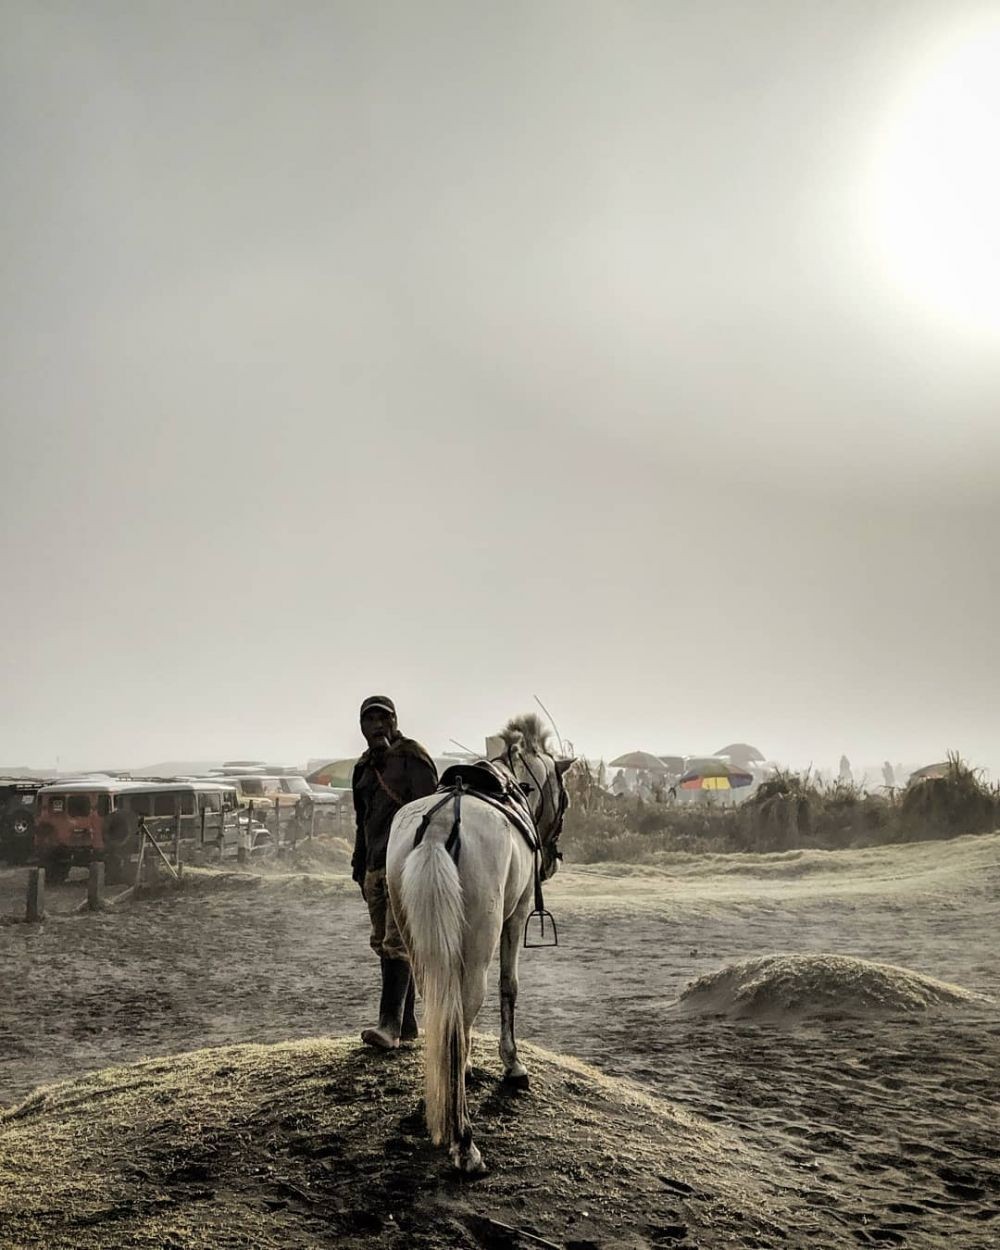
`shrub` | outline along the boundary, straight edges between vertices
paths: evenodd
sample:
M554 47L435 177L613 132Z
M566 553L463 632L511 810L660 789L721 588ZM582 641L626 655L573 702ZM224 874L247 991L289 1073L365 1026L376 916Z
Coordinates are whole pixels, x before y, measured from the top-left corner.
M833 849L949 837L992 830L1000 821L1000 791L984 783L979 772L951 754L948 777L915 782L898 797L895 793L868 794L857 785L838 782L820 789L808 773L781 772L763 782L748 799L736 807L705 803L651 803L635 797L611 797L599 784L591 769L573 769L570 806L561 843L568 862L654 862L662 852L771 852L802 848Z

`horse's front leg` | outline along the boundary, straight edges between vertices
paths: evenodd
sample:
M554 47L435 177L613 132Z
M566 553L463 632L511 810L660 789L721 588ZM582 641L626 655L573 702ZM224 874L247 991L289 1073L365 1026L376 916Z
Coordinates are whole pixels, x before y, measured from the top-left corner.
M500 952L500 984L501 1030L499 1051L504 1067L504 1081L515 1088L524 1089L529 1088L529 1077L526 1069L518 1058L515 1036L515 1012L518 989L518 961L526 909L519 907L504 924L501 935Z

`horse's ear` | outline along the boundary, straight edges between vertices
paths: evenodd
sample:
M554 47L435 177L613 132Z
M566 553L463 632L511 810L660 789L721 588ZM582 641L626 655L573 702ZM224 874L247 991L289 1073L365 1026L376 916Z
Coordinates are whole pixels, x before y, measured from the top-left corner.
M555 766L557 774L561 777L570 769L575 762L575 758L571 758L567 759L555 760Z

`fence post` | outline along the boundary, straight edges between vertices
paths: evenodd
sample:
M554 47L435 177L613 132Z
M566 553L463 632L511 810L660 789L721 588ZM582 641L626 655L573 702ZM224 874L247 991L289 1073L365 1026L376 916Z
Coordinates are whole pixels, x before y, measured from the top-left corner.
M98 861L93 861L89 867L87 906L89 911L100 911L103 902L105 879L105 863Z
M252 798L248 803L246 832L244 833L239 822L239 816L237 812L237 832L238 836L237 849L237 862L242 865L246 864L248 856L249 845L251 840L254 806Z
M207 813L207 809L203 804L200 809L200 822L199 849L203 851L205 844L205 836Z
M274 835L275 857L280 853L280 804L277 794L274 801Z
M139 851L136 864L134 886L136 893L140 891L144 883L143 876L148 832L145 825L145 817L140 815L138 823Z
M310 814L308 840L312 840L315 834L315 830L317 811L315 802L313 803Z
M179 853L181 826L180 802L178 799L174 819L173 842L173 854L175 867L180 864Z
M40 867L29 870L27 885L26 923L36 923L44 920L45 910L45 869Z
M221 863L223 857L224 839L226 824L226 812L224 806L219 813L219 826L216 839L218 852L219 862ZM238 829L238 813L237 815L237 831Z

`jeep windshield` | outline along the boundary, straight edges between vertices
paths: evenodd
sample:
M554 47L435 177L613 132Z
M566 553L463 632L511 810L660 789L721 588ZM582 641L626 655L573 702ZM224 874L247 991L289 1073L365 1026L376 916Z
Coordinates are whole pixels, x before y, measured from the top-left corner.
M303 777L296 776L283 776L280 780L281 786L284 791L288 793L301 794L307 794L311 793L310 787Z

